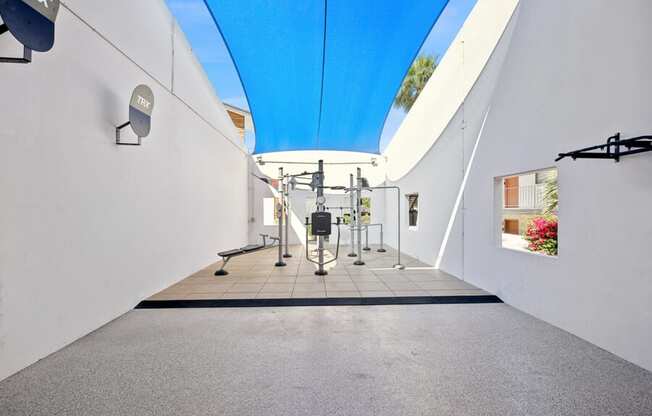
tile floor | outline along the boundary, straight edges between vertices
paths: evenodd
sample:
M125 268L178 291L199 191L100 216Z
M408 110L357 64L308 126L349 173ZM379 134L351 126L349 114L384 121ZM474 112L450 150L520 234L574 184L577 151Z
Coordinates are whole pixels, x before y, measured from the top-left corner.
M278 249L271 249L233 258L227 266L229 276L214 276L214 272L220 267L221 262L216 263L151 297L147 300L255 299L302 298L401 297L424 296L488 295L489 294L463 281L405 255L401 259L407 269L401 271L391 268L397 262L396 251L388 248L387 253L378 253L373 246L372 251L363 253L364 266L352 265L356 259L346 256L350 249L346 246L342 247L337 262L327 266L329 273L326 277L315 276L316 266L306 260L303 246L291 246L290 251L293 257L285 260L287 267L274 267L278 254Z

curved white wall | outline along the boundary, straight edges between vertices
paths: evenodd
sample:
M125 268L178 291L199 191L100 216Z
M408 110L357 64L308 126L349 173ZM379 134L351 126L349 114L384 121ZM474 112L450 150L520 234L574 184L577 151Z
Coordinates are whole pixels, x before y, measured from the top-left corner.
M439 64L435 72L401 125L384 153L388 160L387 175L390 180L398 180L414 168L419 161L438 139L444 135L446 130L487 64L517 5L519 0L479 0L475 6Z
M647 0L616 2L605 0L521 0L511 36L504 36L498 48L508 48L488 99L476 101L473 97L489 90L482 81L475 86L462 108L469 127L449 138L445 132L415 169L399 181L407 191L418 191L425 196L420 213L434 225L450 209L465 163L448 163L460 159L461 150L467 160L471 143L477 137L478 123L488 113L473 164L468 169L468 179L449 244L440 267L502 298L507 303L583 338L645 368L652 369L652 302L652 258L648 255L652 232L649 216L652 196L649 174L652 170L652 157L649 153L626 158L617 164L610 161L586 160L554 162L557 153L604 142L608 136L620 131L625 137L652 133L649 99L652 94L652 79L649 75L652 59L650 49L652 8ZM500 248L496 236L499 225L495 217L494 178L506 175L549 167L558 166L560 189L560 253L558 259ZM443 228L440 224L431 227L430 234L404 237L404 247L436 260ZM482 77L492 71L490 62Z
M467 167L480 131L508 50L518 12L517 11L506 27L501 38L469 93L432 146L412 169L398 181L387 183L400 186L402 195L419 193L419 223L416 229L408 229L407 199L402 197L401 216L403 224L401 236L402 250L428 264L437 265L458 276L463 276L462 249L462 222L457 216L461 203L460 193ZM412 131L414 140L425 140L432 131L432 125L426 122L420 131L421 117L405 119L403 132ZM435 95L421 96L419 103L419 110L437 114L442 97ZM386 203L386 220L389 224L396 222L396 195L389 191ZM466 23L464 31L473 32L488 26L476 15L476 19ZM396 245L396 229L388 226L388 241ZM387 164L388 172L395 169L396 158L389 157ZM415 151L409 143L404 143L405 154ZM485 18L495 23L493 14L484 14ZM403 169L401 164L396 170ZM466 25L472 25L471 30Z
M649 102L652 95L652 80L647 69L652 66L652 53L650 49L652 8L648 0L611 1L607 0L545 1L526 0L522 2L518 24L491 104L492 108L479 149L476 163L471 171L465 199L464 222L464 266L466 279L497 294L509 303L575 334L648 369L652 369L652 279L652 258L648 255L652 232L649 216L652 197L649 175L652 170L652 155L646 154L627 158L618 164L607 161L583 160L575 162L567 160L558 163L560 190L560 254L557 260L498 248L492 235L492 181L495 176L552 166L557 153L604 142L608 136L620 131L626 136L652 133Z
M0 112L2 116L0 164L0 363L0 380L132 309L141 300L217 260L215 252L244 244L247 239L246 154L226 113L162 0L115 0L108 2L68 0L61 9L57 25L57 42L51 54L35 54L32 65L0 65ZM139 147L116 147L114 127L127 119L130 93L139 82L151 85L156 97L152 135ZM10 53L16 44L8 35L0 39L0 51Z

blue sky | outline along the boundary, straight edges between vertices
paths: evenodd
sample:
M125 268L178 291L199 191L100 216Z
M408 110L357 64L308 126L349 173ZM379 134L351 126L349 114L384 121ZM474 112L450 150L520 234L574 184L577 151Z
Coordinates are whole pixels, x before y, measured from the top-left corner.
M237 73L224 43L205 5L203 0L165 0L172 11L183 30L200 62L203 66L217 93L224 102L246 109L248 105ZM421 49L420 54L434 55L441 58L458 32L477 0L451 0ZM385 148L405 117L405 112L392 108L388 117L380 142L381 151ZM245 139L249 148L253 149L253 137L249 136Z

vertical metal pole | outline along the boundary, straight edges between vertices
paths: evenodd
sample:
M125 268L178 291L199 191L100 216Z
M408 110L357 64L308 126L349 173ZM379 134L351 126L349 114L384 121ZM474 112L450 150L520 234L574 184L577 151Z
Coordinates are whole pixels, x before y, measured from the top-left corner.
M348 257L357 257L357 254L355 252L355 217L357 214L355 210L355 194L353 189L354 187L354 175L350 173L350 184L349 188L350 200L350 221L349 225L350 235L351 242L350 240L351 251L348 255Z
M324 190L323 188L324 184L324 173L323 168L324 164L323 160L319 160L318 165L318 173L319 177L317 183L317 211L322 212L326 210L325 205L323 200ZM314 273L320 276L324 276L328 274L324 268L324 236L317 236L318 244L318 270Z
M284 213L285 213L284 217L285 225L285 252L283 255L284 258L290 258L293 256L289 252L289 225L290 221L289 217L290 209L290 185L288 182L285 186L285 208Z
M356 217L357 245L357 252L358 258L353 264L358 266L365 265L365 263L362 259L362 226L361 209L362 187L362 173L360 168L357 168L357 172L356 209L357 213Z
M394 266L394 268L400 270L404 270L405 266L401 264L401 207L401 195L400 188L396 187L397 193L397 214L398 234L397 238L398 242L398 254L397 252L398 262Z
M283 260L283 228L284 206L284 184L283 186L284 176L283 170L282 166L279 170L279 181L278 185L279 203L277 208L278 228L279 243L278 250L278 260L275 264L276 267L283 267L287 265Z
M382 253L386 252L386 250L384 248L384 236L383 225L381 222L380 227L380 248L376 251Z
M369 246L369 226L368 224L365 228L365 247L362 249L365 251L370 251L371 249Z

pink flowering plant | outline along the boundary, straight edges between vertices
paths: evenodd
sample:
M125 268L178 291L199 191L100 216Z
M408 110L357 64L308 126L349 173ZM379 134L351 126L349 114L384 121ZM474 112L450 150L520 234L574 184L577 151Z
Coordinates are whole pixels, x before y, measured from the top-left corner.
M528 244L528 248L530 251L543 253L548 255L555 256L558 254L558 218L553 216L534 217L528 224L524 237Z

